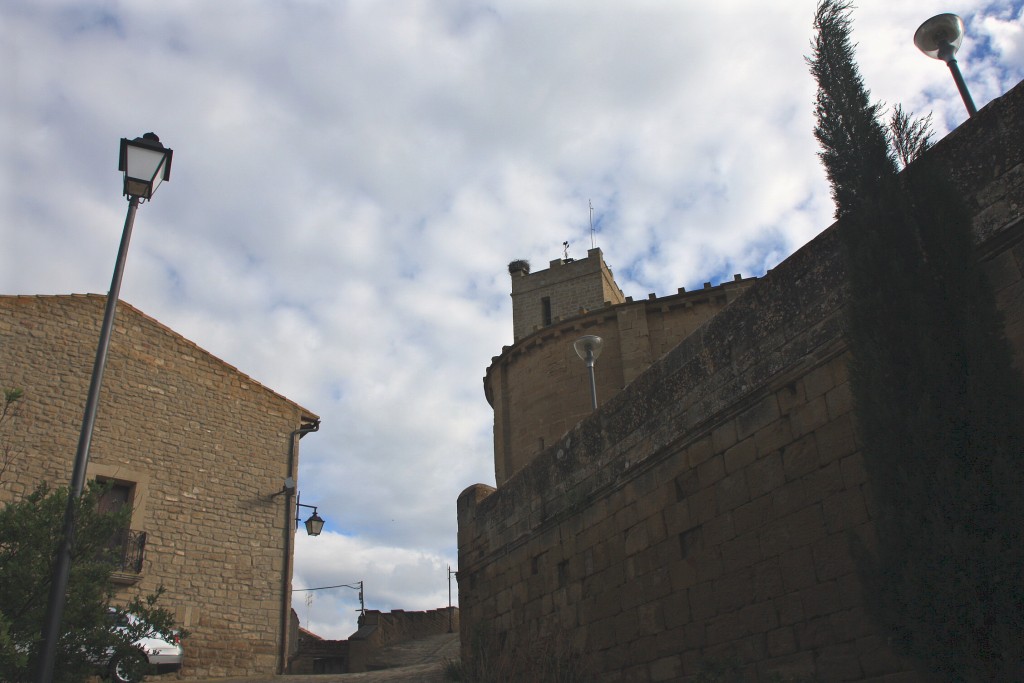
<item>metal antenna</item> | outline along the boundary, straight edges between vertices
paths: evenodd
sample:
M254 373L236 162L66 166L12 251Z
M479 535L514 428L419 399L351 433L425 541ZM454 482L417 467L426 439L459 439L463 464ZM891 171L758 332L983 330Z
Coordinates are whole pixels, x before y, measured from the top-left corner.
M569 242L564 240L563 245L563 251L564 257L563 255L564 260L568 260L568 250Z
M592 201L588 200L589 207L591 235L592 249L596 247L595 240L595 233L593 219L593 211Z

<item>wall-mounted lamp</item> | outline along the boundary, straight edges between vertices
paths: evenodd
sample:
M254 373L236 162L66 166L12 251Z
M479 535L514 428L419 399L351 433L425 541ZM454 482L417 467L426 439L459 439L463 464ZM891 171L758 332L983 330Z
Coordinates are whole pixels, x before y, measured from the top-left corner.
M603 341L601 337L594 335L586 335L575 341L573 345L576 352L579 357L584 360L588 369L591 391L592 407L595 411L598 407L597 398L594 365L601 352L603 345Z
M319 536L322 530L325 522L317 513L317 506L301 504L300 499L300 494L297 494L296 499L296 518L295 516L296 527L298 527L300 520L300 512L299 508L304 507L313 509L313 513L305 522L306 531L309 536Z
M270 495L270 499L280 495L296 495L296 501L295 520L297 528L301 521L300 516L300 508L304 507L313 509L313 513L305 522L307 534L311 536L318 536L321 532L325 522L317 513L317 506L302 504L300 501L300 495L296 490L296 484L293 477L289 476L285 479L282 489Z
M951 73L970 116L976 114L977 110L955 59L955 55L962 43L964 35L964 24L961 18L955 14L945 13L933 17L923 23L917 30L914 37L914 43L924 54L934 59L945 61Z

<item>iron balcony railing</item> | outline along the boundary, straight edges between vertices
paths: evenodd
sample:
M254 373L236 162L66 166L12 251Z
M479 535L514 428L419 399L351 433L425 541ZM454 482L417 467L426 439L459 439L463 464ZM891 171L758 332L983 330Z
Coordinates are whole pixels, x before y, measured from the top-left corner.
M128 529L124 529L117 532L111 540L109 547L110 551L110 557L114 565L113 571L117 573L134 574L140 574L142 570L146 540L146 532Z

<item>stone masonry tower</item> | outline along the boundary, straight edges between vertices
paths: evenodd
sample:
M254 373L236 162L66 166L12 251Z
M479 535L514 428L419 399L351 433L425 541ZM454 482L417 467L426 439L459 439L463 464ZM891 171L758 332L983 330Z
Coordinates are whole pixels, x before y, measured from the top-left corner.
M691 292L680 289L677 294L637 301L623 295L597 247L582 260L551 260L549 268L531 274L526 261L513 261L510 265L514 344L503 347L501 355L493 358L484 378L485 396L494 410L495 478L499 487L593 411L587 369L573 349L573 341L584 335L599 335L604 341L604 349L594 371L599 405L610 399L652 364L746 290L755 279L736 276L733 281Z
M625 297L615 282L611 271L605 263L600 248L589 249L585 260L559 259L551 261L548 269L531 274L525 261L513 261L509 268L512 281L512 292L514 341L517 342L538 329L549 326L560 318L566 318L579 315L582 310L593 310L603 307L606 303L619 304L625 302Z

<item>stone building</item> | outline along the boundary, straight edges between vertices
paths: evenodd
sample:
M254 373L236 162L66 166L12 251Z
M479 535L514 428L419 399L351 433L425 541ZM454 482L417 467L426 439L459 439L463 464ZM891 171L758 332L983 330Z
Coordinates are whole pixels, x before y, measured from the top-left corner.
M599 404L616 393L677 344L749 287L755 279L735 275L734 281L715 286L705 282L704 289L688 293L682 287L675 295L638 301L623 295L603 257L601 250L594 247L583 260L552 260L548 269L531 274L525 261L513 261L509 267L512 283L514 346L504 348L501 355L494 358L484 378L485 394L494 411L494 438L496 482L500 486L592 410L588 372L572 346L574 341L584 335L599 335L603 342L596 379Z
M674 681L697 675L703 667L740 662L760 680L918 680L888 646L864 611L862 584L850 552L851 535L871 543L873 527L862 458L856 442L842 325L847 283L834 225L715 311L694 331L683 328L664 356L651 345L649 367L630 377L623 342L611 343L612 358L596 363L601 409L587 412L582 363L570 356L572 339L592 331L612 339L633 329L619 324L619 302L516 332L516 342L492 362L485 384L495 415L497 489L479 483L466 489L458 499L459 581L463 658L486 654L493 666L513 667L532 655L536 666L577 652L579 664L600 681ZM974 212L974 234L1019 363L1024 356L1024 127L1024 87L1020 84L931 148L963 191ZM661 306L658 299L646 302L648 312Z
M318 416L264 386L123 301L119 303L92 441L88 478L111 482L112 503L132 506L131 528L124 538L125 561L115 577L119 600L165 588L161 601L192 634L185 642L184 677L241 676L278 673L287 662L295 507L293 490L282 492L287 476L297 480L300 437L318 427ZM14 442L17 450L0 482L0 503L17 499L45 480L52 486L66 486L70 479L105 303L104 295L0 296L0 383L25 390Z

